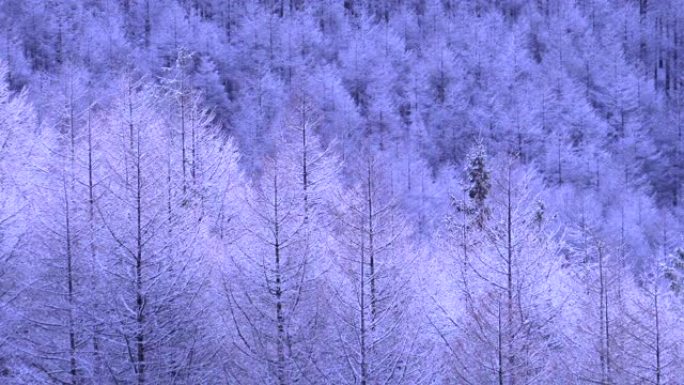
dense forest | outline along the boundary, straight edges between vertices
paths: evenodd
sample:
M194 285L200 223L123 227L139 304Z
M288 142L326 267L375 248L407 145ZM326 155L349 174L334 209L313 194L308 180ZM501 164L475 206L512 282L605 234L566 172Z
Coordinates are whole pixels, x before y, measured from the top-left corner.
M98 384L365 385L684 384L684 121L684 0L0 0L0 384Z

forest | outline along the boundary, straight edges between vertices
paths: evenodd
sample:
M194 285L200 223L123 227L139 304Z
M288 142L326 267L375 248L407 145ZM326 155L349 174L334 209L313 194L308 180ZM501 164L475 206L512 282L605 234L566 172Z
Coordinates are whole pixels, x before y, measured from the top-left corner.
M74 385L457 385L684 384L684 68L684 0L0 0L0 383Z

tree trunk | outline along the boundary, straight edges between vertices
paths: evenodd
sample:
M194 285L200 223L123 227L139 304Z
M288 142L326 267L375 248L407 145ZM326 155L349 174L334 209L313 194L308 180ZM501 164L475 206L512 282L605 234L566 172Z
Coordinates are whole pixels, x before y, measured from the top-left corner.
M281 248L280 243L279 201L278 188L278 175L277 171L274 175L274 234L275 240L274 244L275 264L275 288L276 304L277 350L277 376L279 385L285 385L286 381L285 345L285 333L282 296Z
M136 291L136 325L137 327L135 341L136 339L137 360L136 364L137 372L137 385L145 385L145 372L146 366L145 357L144 308L145 304L143 278L143 256L142 211L142 188L140 134L140 127L137 128L136 149L136 229L136 254L135 258L136 265L135 269L136 275L136 281L135 285Z

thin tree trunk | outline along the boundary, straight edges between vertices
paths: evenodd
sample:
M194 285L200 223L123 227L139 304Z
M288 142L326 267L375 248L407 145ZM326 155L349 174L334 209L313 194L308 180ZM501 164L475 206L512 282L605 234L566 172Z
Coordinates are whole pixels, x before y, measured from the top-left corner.
M69 130L70 140L69 175L68 173L69 184L66 183L66 175L64 181L65 216L67 271L68 309L69 347L70 377L73 385L78 383L78 372L76 358L76 336L74 316L75 297L74 288L74 265L72 244L71 211L70 199L69 191L74 190L75 176L75 129L74 112L73 89L72 79L69 79Z
M609 321L607 288L603 255L603 249L601 244L598 249L599 265L599 287L600 301L599 305L601 322L600 321L601 331L601 349L600 353L601 371L601 384L606 385L610 385L610 355L609 332L608 321Z
M137 368L137 385L145 385L145 371L146 367L145 356L145 342L144 325L145 321L144 312L145 300L144 296L143 273L143 255L142 222L142 188L140 136L140 128L137 129L136 168L136 262L135 270L136 274L136 323L137 328L136 332Z
M368 385L368 380L367 343L367 337L365 309L366 281L365 272L365 248L363 240L362 241L360 249L361 254L360 269L360 339L361 377L360 381L361 385Z
M373 192L372 177L372 173L373 169L372 160L370 160L368 165L367 180L367 196L368 218L368 238L369 244L368 248L369 256L369 271L370 284L371 326L371 330L374 331L376 326L377 310L376 274L374 242L375 233L374 222Z
M286 385L285 355L284 351L285 347L285 334L282 295L281 257L280 233L279 212L278 177L277 172L274 175L274 232L275 240L274 244L275 262L275 285L276 307L277 339L277 369L278 385Z
M499 296L497 299L497 328L498 326L497 333L497 362L498 366L497 370L498 378L498 385L504 385L503 348L503 332L502 328L501 305L501 299Z
M95 230L94 219L94 213L95 207L94 202L93 149L92 126L90 105L88 108L87 136L88 154L88 214L90 255L92 267L91 274L91 289L93 293L97 293L97 281L95 268L96 264ZM99 322L95 318L94 322L93 341L93 348L95 365L94 370L94 378L101 378L100 370L101 360L101 356L99 336L101 332L99 326ZM93 308L98 309L97 302Z
M508 165L507 190L507 222L506 226L507 240L507 254L506 267L507 283L506 287L507 301L507 346L507 356L509 377L508 381L509 385L514 385L515 381L514 368L516 363L516 359L513 346L514 345L515 331L513 325L513 314L514 300L513 295L514 291L513 284L513 245L512 222L511 179L511 164Z
M655 347L656 375L656 385L661 385L661 375L662 371L661 356L661 340L660 319L659 296L658 282L655 282L654 287L654 299L655 321Z
M69 187L64 179L65 216L65 233L67 273L67 289L68 311L68 318L69 350L69 372L71 379L71 384L78 384L78 373L76 357L76 336L74 316L75 297L74 290L74 274L72 241L71 228L69 194L68 195Z

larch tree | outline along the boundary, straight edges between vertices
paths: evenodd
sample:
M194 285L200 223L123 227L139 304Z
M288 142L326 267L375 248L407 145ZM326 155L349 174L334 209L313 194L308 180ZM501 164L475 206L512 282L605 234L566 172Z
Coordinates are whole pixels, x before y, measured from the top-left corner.
M627 378L638 383L646 383L659 385L671 383L676 383L681 357L681 320L679 319L676 298L667 286L662 258L654 258L654 263L641 278L640 282L627 286L629 295L629 302L626 307L627 311L626 332L628 340L625 354L628 358L630 364L625 368Z
M680 307L678 303L678 289L672 284L677 281L673 273L676 269L676 251L672 248L677 242L677 229L671 217L665 212L658 210L658 224L647 230L651 237L649 250L652 254L641 274L635 277L626 288L626 309L627 321L626 332L628 336L626 354L630 362L626 369L626 373L632 381L654 384L676 383L677 372L682 368L679 364L682 356Z
M201 267L203 256L200 249L195 247L198 240L197 206L186 200L183 191L182 171L178 161L170 151L168 132L154 102L154 90L139 82L123 80L118 98L109 116L107 138L110 142L106 156L108 178L102 182L102 196L98 204L98 211L108 236L103 246L111 250L105 263L108 288L116 288L117 295L109 304L104 327L107 331L106 362L111 382L123 381L140 384L180 381L187 382L203 381L203 362L197 358L201 355L203 328L202 306L198 306L198 296L206 283L206 275Z
M447 319L440 334L454 358L453 376L467 383L521 384L552 381L553 374L549 369L556 358L559 340L555 340L556 319L561 313L564 295L559 284L563 279L558 235L553 219L546 212L536 174L518 163L512 156L499 160L492 173L491 190L485 197L490 212L479 225L477 217L471 219L475 233L468 238L456 236L462 244L452 248L457 254L461 272L461 289L465 309L455 314L444 313ZM468 233L468 223L452 230ZM469 196L471 204L477 204L477 193ZM478 247L468 247L476 238Z
M37 371L30 365L31 361L22 353L25 345L23 339L28 327L22 320L24 316L23 305L31 301L26 290L38 277L32 273L27 241L31 209L27 194L35 180L35 174L31 160L34 154L44 154L37 144L38 123L32 106L29 101L26 91L12 92L7 82L8 69L5 63L0 60L0 301L0 305L3 309L0 316L0 351L3 357L0 362L3 380L10 384L21 384L32 380L30 373Z
M418 259L417 254L408 244L409 229L398 210L396 199L389 191L384 169L372 153L368 152L359 162L354 177L355 185L343 193L334 209L336 213L339 246L336 252L336 267L333 277L338 284L330 285L331 297L337 305L333 309L336 319L336 354L341 358L337 365L329 368L329 380L336 383L369 385L378 383L411 384L420 383L425 378L420 363L419 323L415 322L416 313L415 308L413 286L415 275L409 270Z
M618 242L610 242L610 234L617 226L612 223L602 224L600 210L606 210L596 199L594 192L576 191L581 200L572 213L574 226L568 228L568 251L573 264L570 268L578 295L572 297L573 311L566 316L572 325L571 338L567 353L575 363L574 373L580 381L588 381L604 384L622 383L627 381L625 369L629 367L629 361L625 358L626 345L628 338L626 334L626 302L627 298L626 289L629 285L629 278L621 251L624 246Z
M334 143L323 144L319 135L322 113L315 105L311 96L300 90L292 94L285 112L278 142L290 173L296 177L295 187L300 191L294 193L299 196L301 214L303 218L303 226L301 230L302 242L299 249L300 257L305 264L308 283L304 289L309 293L324 293L328 283L327 273L331 267L332 260L331 255L332 219L328 209L336 193L340 191L339 173L341 168L337 156L332 149ZM321 294L310 299L313 311L311 323L316 325L309 337L313 351L311 359L318 371L331 364L329 347L332 336L330 312L326 308L326 301L330 300Z
M235 281L226 286L231 316L239 334L248 333L253 337L240 341L250 349L247 358L265 365L279 384L305 380L312 382L322 381L320 374L322 362L329 360L328 316L324 297L316 294L323 292L325 283L324 276L330 265L327 246L329 234L325 229L330 227L325 208L336 185L337 173L337 162L330 149L321 144L317 133L320 115L309 97L303 93L294 93L278 122L277 152L267 162L268 166L259 178L247 200L248 212L244 218L245 230L238 256L233 257L227 272L227 280ZM256 344L256 337L273 339L274 346ZM247 327L241 315L252 320ZM276 313L271 315L267 309L275 306ZM264 319L257 317L258 312L263 313ZM244 302L250 298L260 298L257 300Z
M306 306L311 303L312 293L307 290L312 272L305 251L305 216L300 192L295 183L297 179L280 153L268 159L263 174L245 198L248 214L242 217L243 232L236 251L229 256L230 261L226 269L224 284L230 322L235 331L234 344L242 357L232 372L234 378L265 378L270 383L284 385L304 380L311 355L309 322L316 312ZM248 370L256 366L258 371Z
M59 81L63 86L58 94L54 96L56 107L61 113L44 130L42 143L46 156L35 158L35 166L43 175L31 193L32 206L36 212L31 239L37 259L34 263L40 275L40 281L30 289L37 299L26 320L33 325L32 350L35 356L34 365L54 381L71 384L88 383L93 375L95 307L99 299L95 282L100 278L95 267L93 235L94 228L92 142L90 134L89 107L84 77L72 68L65 68L65 72Z

